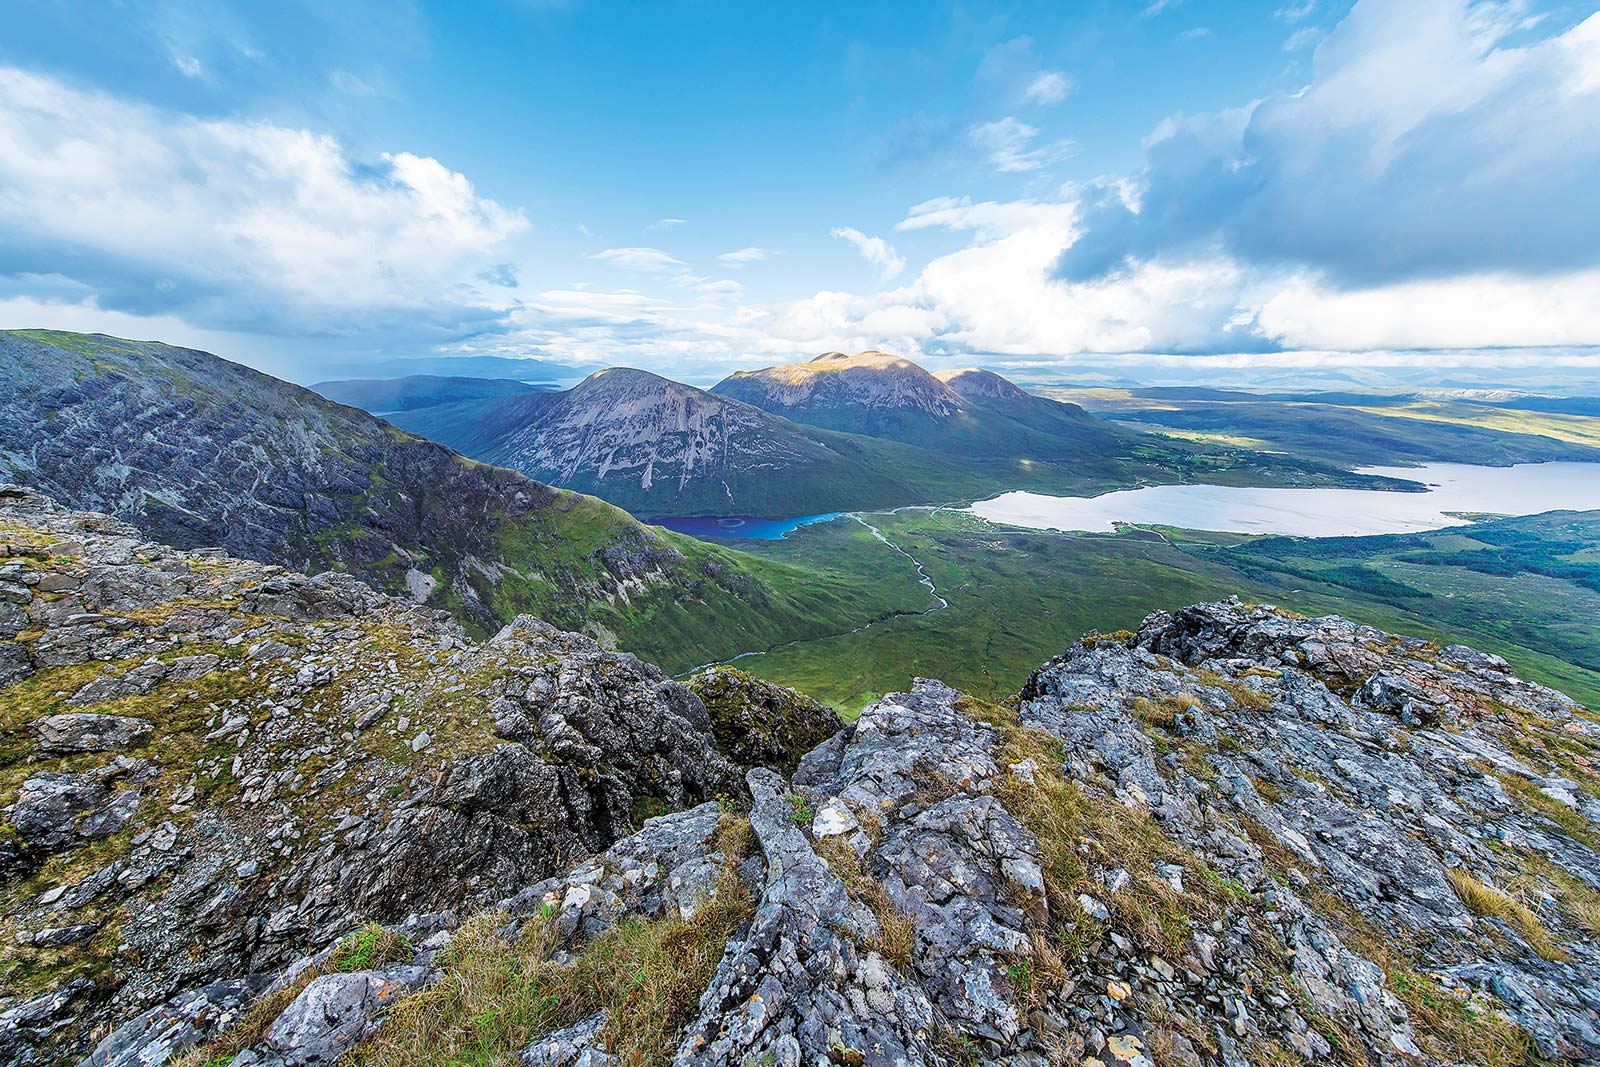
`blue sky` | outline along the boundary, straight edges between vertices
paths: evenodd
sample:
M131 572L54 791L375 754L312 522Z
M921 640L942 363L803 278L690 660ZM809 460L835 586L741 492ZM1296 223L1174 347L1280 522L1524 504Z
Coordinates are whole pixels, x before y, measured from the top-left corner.
M1600 376L1600 19L1593 4L1409 0L1027 4L614 4L520 0L470 5L139 3L97 6L0 0L0 323L104 330L195 344L307 381L331 363L441 354L538 355L567 362L640 365L693 381L835 348L887 347L938 366L980 363L1032 377L1274 381L1324 373L1377 382L1428 377L1535 382Z

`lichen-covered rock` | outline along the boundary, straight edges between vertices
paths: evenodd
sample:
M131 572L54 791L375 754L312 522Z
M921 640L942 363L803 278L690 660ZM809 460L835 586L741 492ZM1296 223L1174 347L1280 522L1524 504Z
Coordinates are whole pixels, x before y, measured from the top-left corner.
M96 1046L85 1062L85 1067L140 1067L175 1060L209 1034L227 1027L240 1018L268 984L266 977L257 975L242 979L226 980L181 993L125 1023Z
M130 746L153 731L153 725L147 720L133 717L87 713L66 713L44 717L32 723L36 752L60 755L75 753L120 750ZM72 700L78 702L84 691L80 690Z
M428 977L428 968L407 964L378 970L328 974L313 979L272 1023L263 1042L233 1059L234 1067L309 1067L332 1064L361 1040L375 1032L385 1009L407 992L418 988Z
M919 1063L936 1056L936 1013L927 996L869 946L881 929L871 910L855 899L835 872L819 857L795 822L786 783L771 770L757 769L748 775L753 802L750 819L766 859L765 889L748 934L732 942L701 1003L700 1017L690 1024L674 1061L676 1067L730 1067L763 1060L796 1065L838 1060L839 1055L870 1058L842 1062Z
M696 674L686 683L707 707L720 749L732 760L744 768L766 766L791 775L803 756L840 729L843 725L836 712L799 692L759 679L733 667L717 666Z
M1431 997L1477 998L1508 1014L1546 1058L1583 1060L1600 1055L1600 954L1594 947L1591 910L1600 899L1600 772L1600 725L1588 711L1558 692L1517 679L1499 657L1402 638L1335 617L1308 619L1231 600L1152 615L1128 644L1077 645L1036 672L1023 690L1022 721L1062 737L1067 770L1126 805L1152 814L1164 835L1198 852L1241 886L1267 888L1274 906L1273 934L1295 949L1292 974L1322 1011L1359 1018L1362 1037L1403 1053L1419 1040L1408 1006ZM1362 941L1384 946L1378 957L1361 959Z

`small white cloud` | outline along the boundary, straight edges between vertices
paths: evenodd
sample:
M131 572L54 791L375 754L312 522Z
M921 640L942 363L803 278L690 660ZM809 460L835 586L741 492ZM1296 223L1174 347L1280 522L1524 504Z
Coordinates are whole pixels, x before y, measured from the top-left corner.
M1141 18L1151 18L1160 14L1167 9L1178 5L1183 0L1151 0L1141 11Z
M1278 19L1292 23L1304 20L1314 12L1317 6L1317 0L1296 0L1276 10L1274 14Z
M870 236L850 227L836 227L831 232L834 237L849 241L868 262L877 267L882 278L886 280L893 278L903 271L906 265L905 259L897 254L893 248L880 237Z
M335 70L329 76L329 85L337 92L344 95L360 97L373 97L379 95L377 88L351 72L343 70Z
M1073 84L1071 80L1059 72L1046 70L1040 72L1027 87L1022 94L1022 102L1046 106L1057 104L1066 98L1072 90Z
M717 260L726 267L737 269L749 264L766 260L773 254L767 250L759 247L752 246L723 253L717 256Z
M741 298L744 292L744 286L737 281L728 279L702 281L692 286L693 290L701 295L702 299L709 303L718 304L730 303Z
M1323 32L1315 26L1306 26L1295 31L1285 42L1283 46L1284 51L1291 52L1298 51L1319 40Z
M662 250L648 247L625 247L607 249L593 254L588 257L622 269L648 273L661 273L676 272L687 269L687 264Z
M199 78L204 76L204 67L200 60L194 56L174 51L171 56L173 64L181 73L190 78Z
M1187 30L1180 34L1180 40L1193 40L1205 38L1211 36L1212 31L1208 27L1198 26Z
M1039 129L1010 116L972 127L968 133L973 144L985 152L990 163L1000 172L1023 172L1041 169L1071 154L1075 146L1070 140L1059 140L1035 147L1030 147L1039 133Z
M645 228L650 231L661 231L675 228L687 224L686 219L672 217L667 217L656 220Z

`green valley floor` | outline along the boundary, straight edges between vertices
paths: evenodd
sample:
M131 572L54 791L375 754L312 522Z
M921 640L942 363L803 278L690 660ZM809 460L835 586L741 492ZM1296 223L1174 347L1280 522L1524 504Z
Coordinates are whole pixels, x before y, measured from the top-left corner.
M980 696L1001 697L1016 692L1029 671L1087 631L1132 628L1149 612L1232 595L1309 614L1337 613L1378 627L1447 643L1465 642L1502 655L1524 676L1557 687L1591 706L1600 706L1600 512L1558 512L1418 534L1316 539L1241 536L1145 527L1109 534L1066 534L997 526L956 510L915 509L847 518L799 530L780 542L735 542L741 549L848 578L861 598L879 606L880 621L852 632L791 644L738 659L739 668L804 691L851 715L883 693L906 688L913 676L935 677ZM921 563L937 594L920 583L915 563Z

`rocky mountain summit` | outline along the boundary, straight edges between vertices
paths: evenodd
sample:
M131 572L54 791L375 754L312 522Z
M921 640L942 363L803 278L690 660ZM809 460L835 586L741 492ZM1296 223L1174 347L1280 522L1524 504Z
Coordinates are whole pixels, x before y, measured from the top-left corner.
M444 617L333 574L307 579L272 567L142 543L128 527L8 489L0 506L0 805L0 1050L7 1062L260 1067L317 1064L1027 1065L1580 1063L1600 1058L1600 723L1560 693L1518 680L1498 657L1231 601L1150 616L1137 632L1089 636L1035 672L1014 702L981 702L931 680L881 700L840 730L804 701L727 670L682 687L646 665L527 619L476 645ZM773 727L736 752L751 723Z
M868 351L851 355L841 352L826 352L808 361L731 374L714 389L719 394L738 397L765 409L801 412L820 425L828 412L842 413L854 409L914 411L940 419L955 415L964 407L959 396L914 361L880 351ZM852 429L844 424L832 428Z
M650 813L744 792L736 767L717 752L706 708L691 692L652 667L526 617L477 645L445 614L387 597L342 574L310 578L210 551L182 552L141 540L134 528L109 517L67 512L25 490L0 486L0 910L1 1062L59 1059L83 1043L94 1028L185 987L271 971L363 920L484 902L605 847Z
M712 391L805 424L980 457L1023 457L1088 464L1133 451L1114 428L1093 418L1078 405L1033 396L996 373L967 368L935 375L909 359L871 350L853 355L831 351L806 362L735 373L716 385Z

